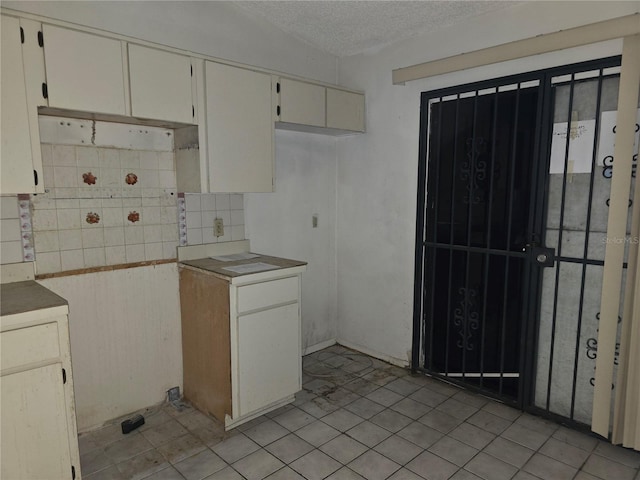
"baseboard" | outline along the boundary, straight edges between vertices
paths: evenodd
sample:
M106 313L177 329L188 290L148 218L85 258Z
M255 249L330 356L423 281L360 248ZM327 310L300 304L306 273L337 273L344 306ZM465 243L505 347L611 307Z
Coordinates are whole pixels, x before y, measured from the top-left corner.
M409 367L409 362L404 360L399 359L367 348L360 345L354 344L348 341L341 339L336 339L338 344L351 349L378 359L391 364L404 368Z
M303 351L303 356L306 355L313 353L336 344L337 342L335 338L334 338L306 347Z

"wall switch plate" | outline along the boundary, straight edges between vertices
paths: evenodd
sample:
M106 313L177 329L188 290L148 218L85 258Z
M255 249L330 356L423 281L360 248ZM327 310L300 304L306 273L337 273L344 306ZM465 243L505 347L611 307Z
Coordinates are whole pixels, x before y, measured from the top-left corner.
M218 237L224 236L224 226L223 219L221 218L216 218L214 221L214 234L217 238Z

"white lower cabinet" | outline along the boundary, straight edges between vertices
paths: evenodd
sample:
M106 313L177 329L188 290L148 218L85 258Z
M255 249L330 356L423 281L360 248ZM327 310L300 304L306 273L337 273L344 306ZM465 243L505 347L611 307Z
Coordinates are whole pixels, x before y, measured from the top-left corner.
M238 406L240 416L249 414L295 393L301 389L300 378L300 351L299 304L295 303L237 317L238 343L238 374L237 378Z
M51 478L59 479L72 478L70 447L65 415L59 414L66 410L62 377L62 367L61 362L2 376L1 380L2 392L2 478L13 479L40 479Z
M1 454L0 479L80 479L80 469L70 356L67 309L66 305L6 314L4 304L0 327L1 365L0 388L1 404L0 419L2 443ZM8 292L3 284L2 289L3 304L10 303L15 296L31 291L28 295L37 295L43 291L44 287L24 288Z
M201 411L217 418L229 429L293 401L295 393L301 389L302 364L300 302L300 278L305 266L224 279L205 271L180 267L180 289L183 349L184 397Z

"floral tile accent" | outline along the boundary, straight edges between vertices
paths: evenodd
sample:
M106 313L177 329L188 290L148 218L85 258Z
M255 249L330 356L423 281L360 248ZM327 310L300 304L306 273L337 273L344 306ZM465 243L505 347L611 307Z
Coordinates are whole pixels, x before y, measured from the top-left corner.
M100 222L100 217L98 213L92 212L88 212L86 215L86 222L90 224L96 224Z
M90 171L82 174L83 182L88 185L95 185L96 183L97 177L94 175Z
M139 212L135 211L131 211L128 215L127 218L129 222L134 223L139 221L140 220L140 216Z
M125 177L125 182L129 185L135 185L138 181L138 176L134 173L128 173Z

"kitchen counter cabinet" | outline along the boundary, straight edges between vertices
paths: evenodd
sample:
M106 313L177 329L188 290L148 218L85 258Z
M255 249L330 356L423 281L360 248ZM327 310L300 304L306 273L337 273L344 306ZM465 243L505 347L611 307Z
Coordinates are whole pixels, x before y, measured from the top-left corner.
M197 261L182 262L180 269L180 290L183 346L184 395L196 408L219 419L229 429L293 401L295 393L301 389L301 358L300 287L301 274L306 268L304 262L274 270L226 278L206 268L193 266ZM260 257L260 261L274 257ZM227 266L244 262L231 262Z
M107 114L128 115L126 100L127 96L125 80L125 43L115 39L45 24L43 28L45 64L46 68L48 103L49 107Z
M61 479L80 478L80 466L74 403L68 324L68 307L64 300L33 281L26 281L1 285L2 302L0 324L1 366L0 386L1 404L1 433L2 437L0 477L10 479L52 478Z
M132 116L148 119L163 120L190 124L194 123L194 103L192 99L192 66L190 57L134 44L129 44L128 49L132 112Z

